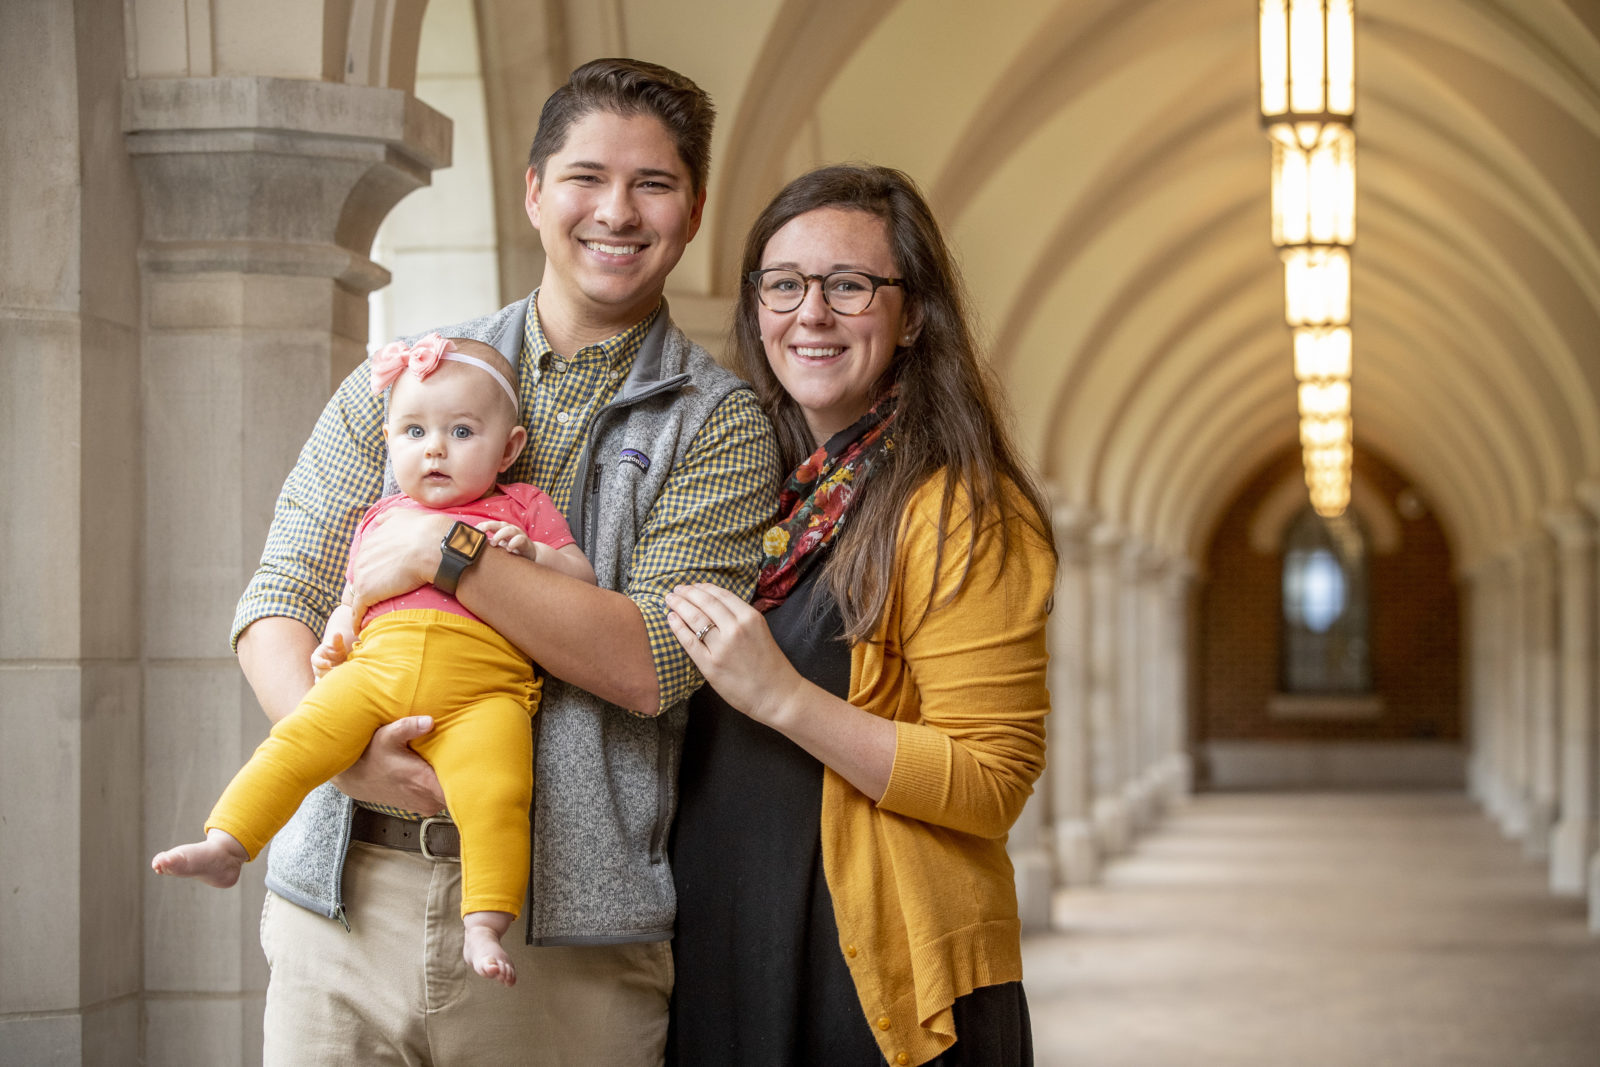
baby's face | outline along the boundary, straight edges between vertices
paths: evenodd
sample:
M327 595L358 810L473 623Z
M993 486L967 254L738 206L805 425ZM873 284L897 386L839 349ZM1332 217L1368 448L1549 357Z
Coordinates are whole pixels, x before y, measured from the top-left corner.
M522 439L511 404L494 379L478 367L446 361L420 382L410 373L401 374L391 391L385 432L392 464L401 490L411 498L431 508L452 507L481 498L494 490L497 476L517 457Z

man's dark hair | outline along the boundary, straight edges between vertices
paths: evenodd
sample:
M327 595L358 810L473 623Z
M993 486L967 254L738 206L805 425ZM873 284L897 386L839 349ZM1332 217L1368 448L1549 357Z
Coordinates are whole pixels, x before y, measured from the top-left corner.
M691 173L695 194L706 188L715 111L709 96L688 78L664 66L624 57L592 60L573 71L567 83L555 91L544 104L528 160L542 181L547 160L563 148L571 127L590 113L604 111L622 116L649 115L661 121L675 141L678 152Z

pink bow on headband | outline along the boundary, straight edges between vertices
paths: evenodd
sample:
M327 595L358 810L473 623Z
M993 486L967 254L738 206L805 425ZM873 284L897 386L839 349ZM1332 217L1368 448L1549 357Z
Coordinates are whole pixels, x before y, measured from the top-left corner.
M380 348L370 357L371 373L371 389L374 394L381 394L408 368L418 380L424 379L436 369L447 353L454 349L452 342L436 332L425 336L410 346L401 341L394 341Z

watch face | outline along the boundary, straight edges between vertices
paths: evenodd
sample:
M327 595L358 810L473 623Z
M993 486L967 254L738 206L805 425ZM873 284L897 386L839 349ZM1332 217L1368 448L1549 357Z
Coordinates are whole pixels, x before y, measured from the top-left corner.
M487 538L486 534L474 527L458 521L449 531L445 543L450 550L469 558L474 558L481 549Z

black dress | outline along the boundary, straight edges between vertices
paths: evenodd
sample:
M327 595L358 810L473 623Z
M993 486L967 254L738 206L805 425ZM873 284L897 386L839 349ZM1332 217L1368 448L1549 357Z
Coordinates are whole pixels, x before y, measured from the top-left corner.
M693 697L680 775L680 799L671 848L679 911L674 948L676 977L666 1060L677 1067L856 1065L884 1065L841 952L819 846L823 764L784 736L734 710L707 685ZM814 566L767 620L775 640L801 675L842 699L848 696L850 657L837 607ZM1032 1062L1028 1019L1019 982L977 990L954 1005L959 1042L933 1063L946 1067L965 1063L1021 1067Z

